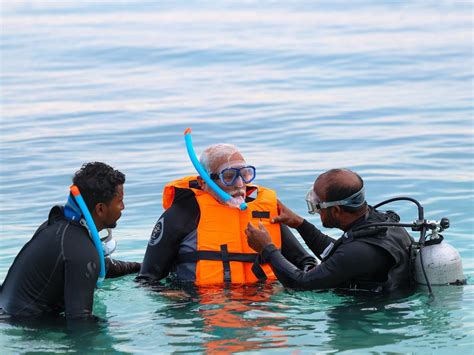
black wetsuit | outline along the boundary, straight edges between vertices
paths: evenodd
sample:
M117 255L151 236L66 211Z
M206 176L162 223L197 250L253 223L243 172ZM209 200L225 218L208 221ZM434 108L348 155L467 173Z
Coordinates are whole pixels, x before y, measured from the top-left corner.
M355 222L347 232L337 241L323 233L313 225L305 220L297 229L307 245L322 262L315 268L306 272L302 271L294 266L277 250L273 244L266 246L262 252L264 259L268 261L280 282L288 287L303 289L317 289L340 288L364 289L374 291L389 291L410 285L410 246L413 240L404 228L360 229L372 223L389 221L390 216L370 208L368 213L363 217ZM329 253L332 243L336 245ZM350 232L359 229L358 233Z
M186 189L182 189L176 188L173 205L161 215L152 233L144 258L138 279L144 279L150 281L162 279L172 273L178 281L193 281L189 278L183 279L176 273L178 254L180 247L187 248L183 243L185 238L192 235L196 230L198 226L200 218L200 213L199 206L192 192ZM281 254L302 270L311 268L315 266L316 262L315 258L308 254L291 232L287 226L281 225ZM247 198L248 203L253 198Z
M39 227L32 238L20 251L9 270L0 292L0 307L4 312L17 317L35 317L47 315L56 315L65 311L66 319L84 319L92 317L93 297L100 267L98 253L88 233L87 229L77 222L69 220L64 217L62 207L56 206L51 209L48 220ZM117 261L106 257L106 277L116 277L139 271L141 263Z

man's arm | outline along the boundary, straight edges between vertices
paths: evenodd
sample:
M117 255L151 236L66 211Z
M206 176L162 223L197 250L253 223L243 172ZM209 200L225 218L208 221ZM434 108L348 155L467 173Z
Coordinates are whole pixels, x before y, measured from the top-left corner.
M387 254L376 247L362 242L353 242L355 243L342 244L330 258L307 272L300 270L285 259L278 249L272 244L267 245L262 252L263 257L270 263L273 271L281 283L286 287L309 290L334 288L340 286L349 281L360 278L369 278L374 275L379 274L381 269L388 270L391 260Z
M196 229L199 216L199 208L196 199L192 197L177 201L161 215L155 226L151 235L140 271L137 279L154 280L160 280L168 275L176 259L182 239L194 229Z
M334 239L324 234L318 229L282 203L279 199L278 204L279 215L272 219L271 223L278 223L286 225L297 230L304 240L306 244L320 260L321 258L321 254L331 242L334 242Z
M317 263L314 257L309 254L298 241L286 225L280 225L281 235L281 241L282 239L281 251L282 255L295 266L302 270L308 270L315 267Z
M126 275L133 273L138 273L141 267L141 263L137 262L129 262L125 261L115 260L109 257L105 257L106 274L105 278L114 278Z
M258 229L249 223L246 230L247 238L249 246L256 251L262 254L264 260L270 264L273 271L281 283L287 287L302 289L324 289L337 287L347 281L360 277L369 278L380 273L381 269L388 270L391 261L389 255L379 248L369 244L361 242L353 242L340 245L329 259L307 272L299 269L285 258L280 251L276 248L263 224L259 223Z
M306 220L303 220L302 224L297 227L296 229L312 252L321 260L322 259L321 255L323 252L330 244L335 242L335 240L321 232L321 231L312 224Z

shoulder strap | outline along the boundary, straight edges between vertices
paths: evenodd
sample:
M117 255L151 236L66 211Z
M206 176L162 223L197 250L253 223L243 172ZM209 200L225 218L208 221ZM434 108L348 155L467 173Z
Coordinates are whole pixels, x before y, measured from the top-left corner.
M337 240L329 245L324 251L322 255L322 262L323 262L333 255L336 250L339 246L345 242L349 242L356 239L363 237L372 237L383 234L387 231L387 227L380 227L370 228L370 225L367 225L363 228L359 228L354 231L349 231L345 233Z

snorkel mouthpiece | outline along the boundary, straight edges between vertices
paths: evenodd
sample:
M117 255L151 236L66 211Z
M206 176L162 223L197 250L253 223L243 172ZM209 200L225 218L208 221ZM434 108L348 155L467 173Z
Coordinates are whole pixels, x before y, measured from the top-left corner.
M116 240L113 237L111 228L107 228L107 236L103 237L101 237L101 241L103 252L105 257L109 256L116 250L117 244Z
M85 219L90 232L95 246L99 255L100 267L99 276L96 284L99 288L105 278L105 263L103 250L102 245L97 229L90 213L81 195L78 187L74 185L71 185L70 190L80 208Z
M187 128L184 132L185 141L188 154L192 163L202 179L206 182L211 189L228 205L232 207L240 208L240 210L247 210L247 204L244 202L240 202L239 199L233 197L228 194L223 190L211 179L209 175L202 166L199 161L196 155L192 144L191 129Z

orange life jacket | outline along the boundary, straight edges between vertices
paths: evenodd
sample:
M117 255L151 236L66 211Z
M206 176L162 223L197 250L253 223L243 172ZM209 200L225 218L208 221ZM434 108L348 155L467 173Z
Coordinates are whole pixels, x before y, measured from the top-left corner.
M175 188L189 189L193 192L200 208L200 219L198 224L196 236L197 240L197 251L180 254L178 262L196 262L195 281L196 285L217 284L226 282L233 283L252 283L262 279L276 279L269 265L260 263L260 256L253 251L247 244L247 238L244 231L250 221L256 227L259 221L266 227L276 247L281 249L281 233L279 224L270 224L270 220L278 215L276 193L272 190L254 185L248 186L248 190L257 191L257 196L254 201L247 202L248 208L243 211L237 208L227 206L219 202L210 194L197 188L197 176L191 176L171 182L165 186L163 194L163 206L166 210L172 205L175 193Z

